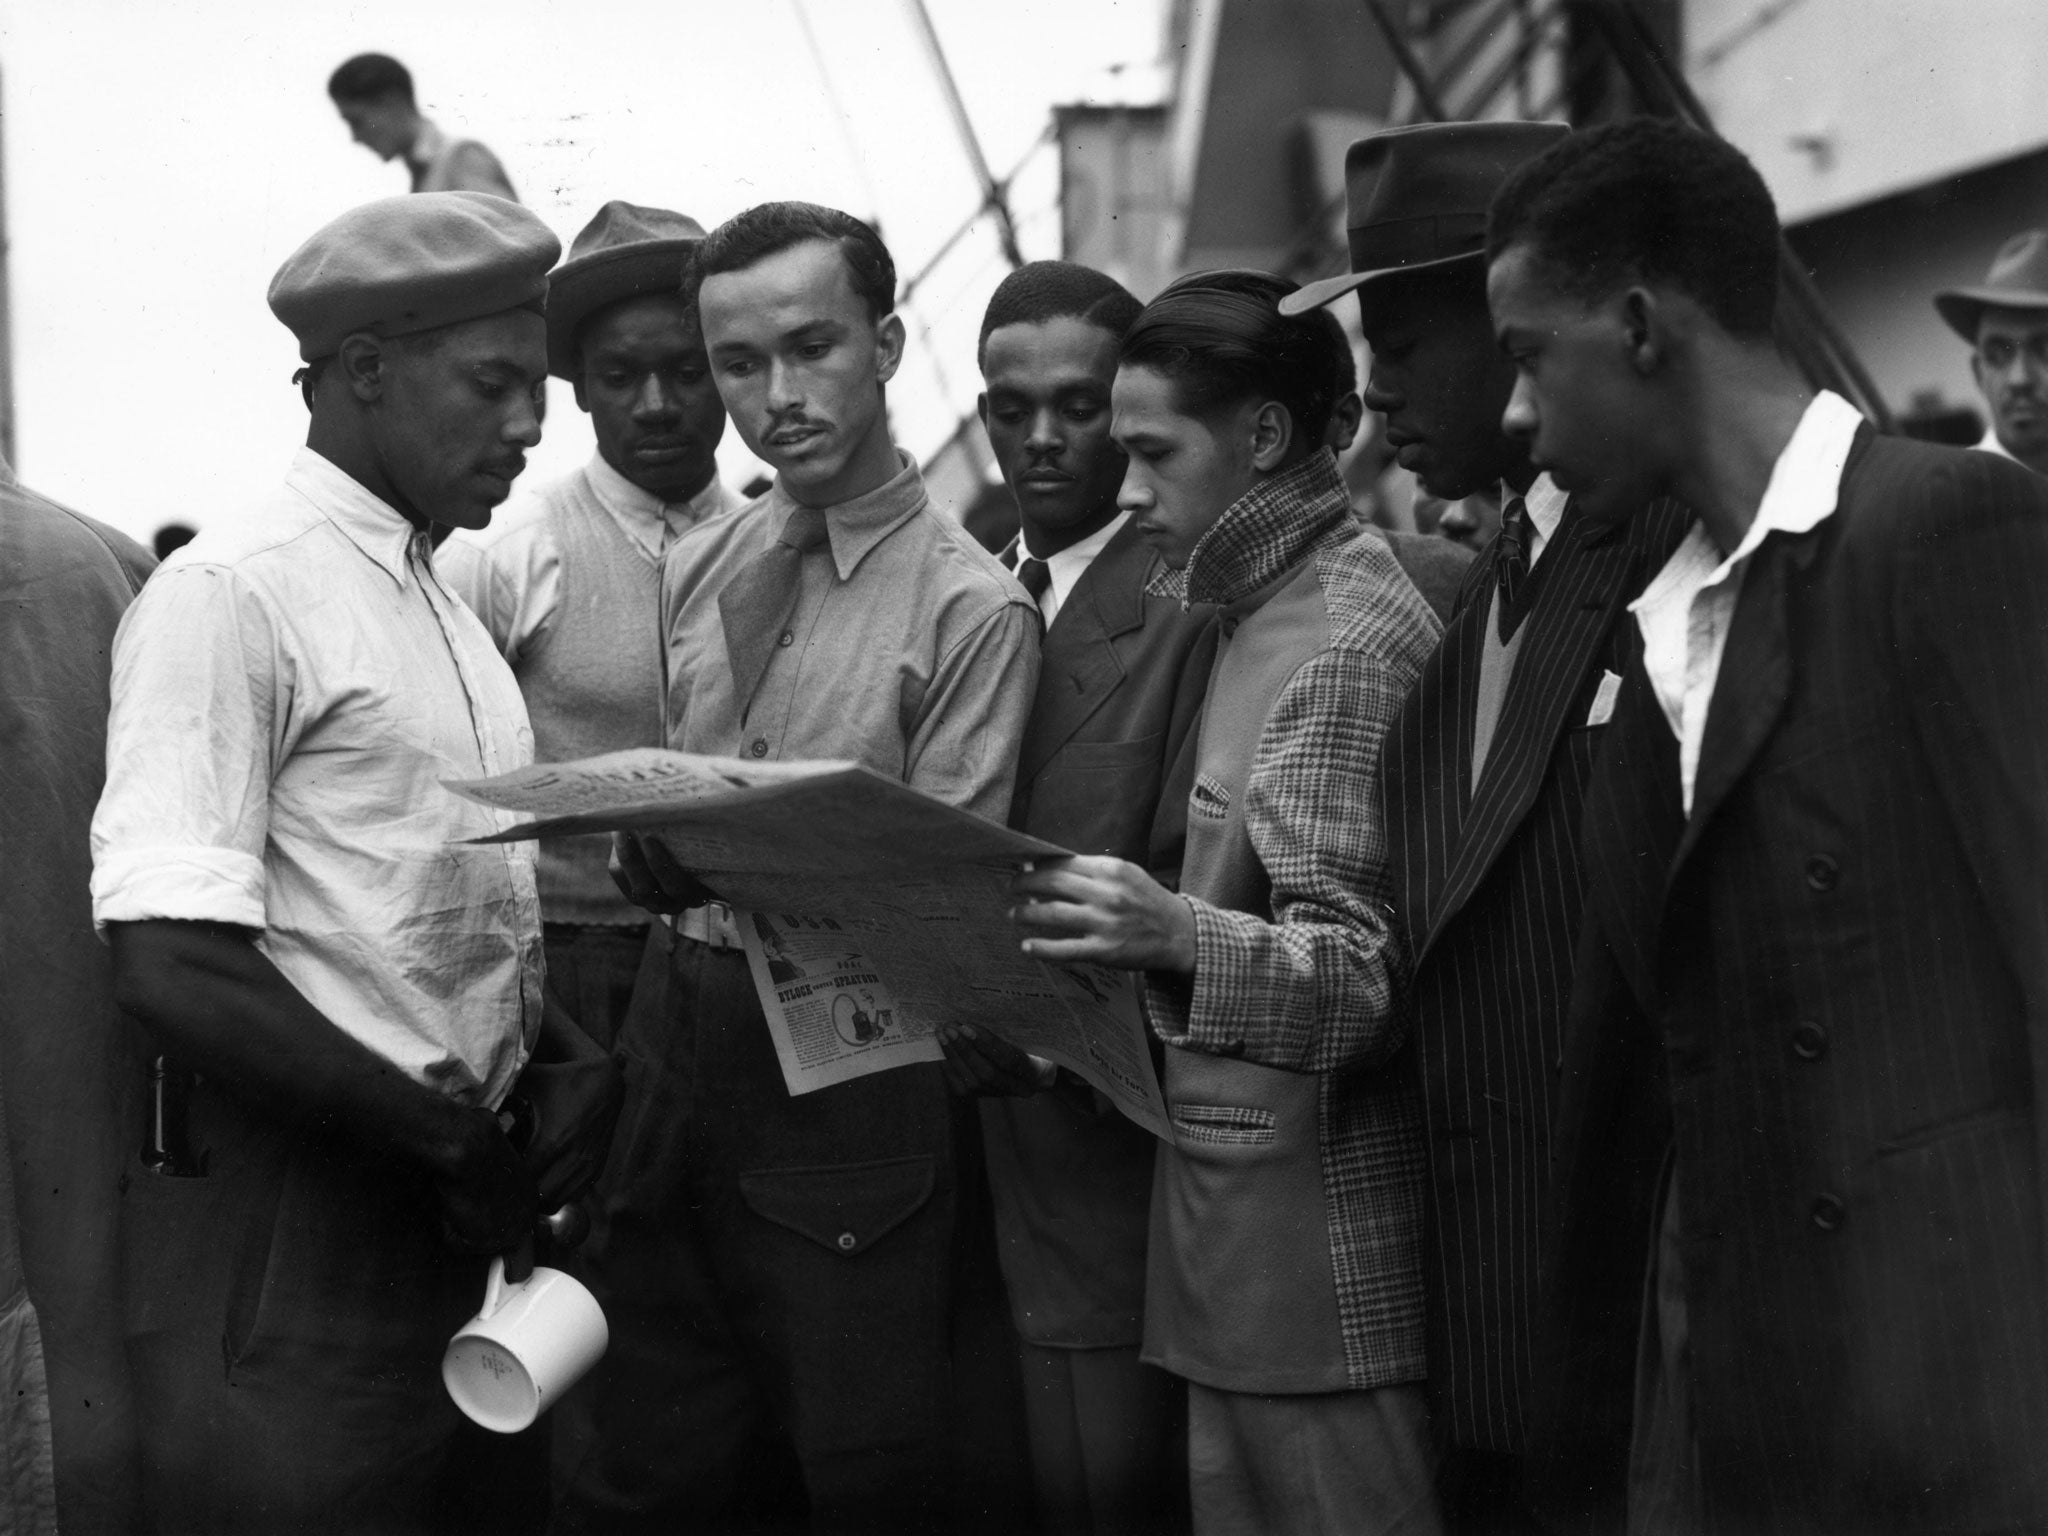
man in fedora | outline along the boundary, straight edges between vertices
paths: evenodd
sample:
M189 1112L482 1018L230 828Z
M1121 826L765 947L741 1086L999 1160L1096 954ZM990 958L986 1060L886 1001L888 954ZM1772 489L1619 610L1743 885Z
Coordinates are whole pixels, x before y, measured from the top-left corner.
M425 1530L460 1420L438 1374L446 1339L483 1298L487 1255L505 1255L510 1280L530 1272L536 1211L561 1205L593 1177L618 1107L618 1069L542 997L542 947L533 855L525 846L477 844L511 819L447 793L443 781L509 773L530 761L532 735L516 684L484 631L435 571L436 531L486 525L540 436L547 279L559 242L531 212L497 197L460 191L384 199L344 213L312 236L276 273L269 303L298 339L312 414L307 438L282 483L246 516L211 524L145 585L114 640L106 782L91 826L93 915L110 943L117 1000L193 1078L160 1164L134 1166L120 1212L146 1511L162 1532ZM517 1084L537 1126L522 1153L501 1114Z
M1281 306L1302 309L1356 291L1372 360L1364 401L1385 416L1387 441L1430 494L1452 500L1498 486L1504 509L1501 531L1475 560L1438 648L1392 727L1384 759L1395 899L1415 964L1413 1042L1423 1088L1428 1152L1424 1244L1430 1399L1443 1456L1438 1485L1450 1529L1489 1532L1532 1528L1516 1489L1557 1053L1579 914L1578 815L1586 781L1636 633L1625 608L1682 533L1684 518L1667 506L1625 525L1592 520L1528 461L1526 446L1501 430L1515 369L1496 347L1485 295L1484 230L1489 199L1513 171L1567 135L1563 125L1507 122L1428 125L1391 130L1353 144L1346 161L1352 272L1308 286Z
M2013 459L2040 473L2048 473L2048 231L2028 230L2016 234L2001 247L1982 285L1939 292L1933 302L1944 320L1973 347L1972 372L1990 410L1991 424L1978 448Z
M532 719L537 762L565 761L616 750L665 744L660 702L667 683L660 620L661 571L668 548L705 518L742 504L717 478L715 452L727 424L693 311L680 296L684 266L705 232L695 220L678 213L613 200L596 213L551 278L546 335L549 373L571 383L577 403L590 417L597 448L588 464L515 503L486 530L453 538L440 554L443 571L488 629L517 677ZM609 838L601 835L543 843L538 870L550 985L558 1000L604 1047L612 1044L644 948L648 915L622 897L608 874Z

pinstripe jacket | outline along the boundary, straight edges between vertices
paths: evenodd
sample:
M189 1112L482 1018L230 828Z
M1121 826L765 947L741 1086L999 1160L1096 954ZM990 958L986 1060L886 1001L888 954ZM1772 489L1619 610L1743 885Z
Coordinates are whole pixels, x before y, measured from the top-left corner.
M1369 1387L1419 1378L1422 1364L1417 1262L1419 1127L1411 1090L1393 1061L1405 1037L1401 956L1388 921L1386 848L1377 789L1381 738L1439 632L1436 621L1383 542L1363 537L1326 451L1263 484L1231 506L1197 546L1185 570L1155 579L1155 591L1218 604L1220 640L1202 722L1182 887L1196 918L1198 963L1191 985L1148 978L1149 1015L1168 1049L1167 1092L1180 1144L1163 1154L1154 1205L1146 1327L1146 1356L1196 1381L1235 1391L1300 1392Z
M1770 536L1750 559L1710 708L1690 818L1680 811L1676 747L1640 664L1630 670L1586 805L1587 928L1568 1025L1558 1124L1553 1239L1546 1265L1530 1449L1540 1507L1560 1525L1615 1512L1627 1456L1632 1365L1656 1174L1669 1143L1683 1196L1680 1239L1706 1527L1737 1532L1980 1532L2048 1529L2048 488L2048 482L1995 457L1875 436L1863 428L1844 468L1837 512L1808 534Z
M1578 823L1586 784L1603 729L1594 722L1605 673L1620 675L1641 644L1627 606L1683 535L1691 517L1676 504L1663 501L1620 528L1594 526L1568 509L1544 551L1482 779L1473 783L1474 720L1483 648L1492 620L1496 549L1490 545L1470 571L1444 638L1392 728L1387 746L1387 818L1399 912L1413 962L1413 1050L1421 1081L1428 1152L1424 1244L1430 1394L1438 1435L1453 1446L1505 1453L1519 1452L1555 1076L1582 895Z

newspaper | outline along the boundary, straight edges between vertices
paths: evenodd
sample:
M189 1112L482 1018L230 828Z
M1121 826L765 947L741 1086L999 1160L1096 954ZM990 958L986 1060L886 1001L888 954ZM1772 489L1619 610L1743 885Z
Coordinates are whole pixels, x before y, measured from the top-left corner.
M680 862L732 906L790 1093L800 1094L890 1067L942 1059L935 1029L944 1022L971 1024L1080 1075L1135 1121L1165 1139L1171 1136L1150 1053L1135 974L1099 965L1053 965L1023 955L1009 917L1008 882L1019 865L1068 851L985 820L851 762L766 763L640 749L447 785L468 799L535 818L482 840L504 841L622 830L657 835Z

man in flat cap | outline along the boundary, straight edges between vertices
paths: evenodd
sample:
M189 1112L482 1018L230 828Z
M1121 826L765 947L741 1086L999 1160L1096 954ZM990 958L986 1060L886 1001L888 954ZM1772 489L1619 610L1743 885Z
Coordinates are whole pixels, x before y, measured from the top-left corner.
M483 527L540 437L546 275L560 248L545 226L517 205L476 193L383 199L338 217L284 263L269 294L306 360L311 428L281 487L243 519L209 526L149 583L115 643L107 782L92 826L94 915L111 943L119 999L188 1077L165 1176L137 1170L127 1193L131 1334L144 1446L145 1504L163 1531L420 1530L457 1421L436 1369L448 1336L482 1299L487 1254L505 1254L514 1280L528 1267L536 1211L566 1200L595 1173L617 1099L616 1069L555 1010L543 1021L540 916L530 847L471 843L507 819L448 794L440 781L506 772L531 759L531 733L515 681L483 629L434 572L435 525Z
M718 481L715 451L727 423L692 310L680 295L684 265L705 232L695 219L614 200L578 236L550 281L547 321L549 371L572 384L577 403L591 418L597 449L586 466L515 501L483 531L453 537L437 554L442 574L484 623L517 677L533 723L536 761L564 761L631 747L661 746L665 657L660 624L660 572L670 545L697 522L743 503ZM540 850L539 880L550 986L571 1014L609 1049L645 945L648 913L623 898L607 871L611 840L599 837L546 842Z
M1998 252L1982 285L1939 292L1934 301L1940 316L1973 348L1971 370L1990 410L1991 423L1978 447L2048 475L2048 231L2027 230L2013 236Z
M1561 124L1473 123L1397 128L1353 144L1347 161L1351 271L1282 301L1283 310L1357 293L1372 363L1364 401L1385 416L1387 440L1429 493L1454 500L1497 485L1505 508L1501 531L1473 564L1439 647L1388 735L1385 778L1398 910L1415 961L1413 1046L1423 1087L1428 1155L1424 1244L1430 1399L1443 1457L1439 1485L1447 1525L1456 1532L1533 1529L1516 1493L1555 1073L1581 899L1577 825L1587 777L1636 633L1626 607L1684 531L1684 515L1665 507L1622 528L1588 519L1501 427L1515 371L1495 345L1485 292L1484 233L1488 200L1514 170L1566 136Z
M515 191L497 156L478 140L451 136L418 110L411 73L396 59L380 53L366 53L349 58L330 75L327 92L354 139L386 161L402 157L410 174L412 192L476 191L516 201Z
M619 1049L630 1064L628 1132L603 1183L607 1219L588 1254L614 1329L611 1352L590 1378L596 1433L558 1512L562 1530L721 1529L780 1494L820 1528L958 1529L964 1520L947 1502L953 1433L950 1265L963 1191L955 1156L976 1128L953 1108L936 1064L899 1068L794 1097L788 1093L730 910L634 839L621 839L622 878L636 901L677 915L672 946L659 928ZM1037 673L1037 608L995 558L931 506L916 466L892 444L884 398L905 346L891 257L871 227L839 211L793 202L751 208L713 232L694 256L691 281L718 390L747 446L778 472L765 498L685 534L664 573L670 746L766 761L847 758L995 821L1004 820Z

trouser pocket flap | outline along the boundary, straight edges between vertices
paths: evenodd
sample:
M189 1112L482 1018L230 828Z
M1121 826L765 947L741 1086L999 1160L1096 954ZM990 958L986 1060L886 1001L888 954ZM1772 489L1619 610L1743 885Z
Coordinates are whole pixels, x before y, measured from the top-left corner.
M934 1193L935 1173L932 1156L917 1155L871 1162L749 1172L738 1177L742 1198L757 1215L800 1235L841 1256L850 1257L863 1252L922 1208Z

